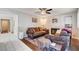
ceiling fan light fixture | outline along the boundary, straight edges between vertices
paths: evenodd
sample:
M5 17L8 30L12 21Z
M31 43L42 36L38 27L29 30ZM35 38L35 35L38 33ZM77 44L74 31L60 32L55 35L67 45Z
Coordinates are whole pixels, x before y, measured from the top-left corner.
M46 14L46 12L44 11L42 11L41 14Z

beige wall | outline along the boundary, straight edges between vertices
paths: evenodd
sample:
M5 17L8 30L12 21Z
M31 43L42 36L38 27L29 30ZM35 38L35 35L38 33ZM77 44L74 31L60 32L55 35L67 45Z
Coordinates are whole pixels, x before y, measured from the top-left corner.
M79 10L78 8L77 15L77 35L79 39Z
M61 28L61 29L65 27L65 20L64 20L66 16L72 16L72 32L74 32L71 34L76 35L77 34L76 28L77 29L77 11L74 12L68 13L67 14L57 15L57 16L46 16L46 17L41 16L37 18L40 20L38 21L38 26L40 26L44 24L44 27L48 28L50 30L50 28ZM57 18L58 19L58 22L57 23L52 23L52 20L53 18ZM43 17L43 18L42 17ZM42 18L42 19L41 18Z
M44 27L48 28L49 30L51 27L56 28L64 28L64 21L65 23L64 18L66 16L72 16L72 27L73 35L75 35L79 34L78 29L77 31L78 27L77 29L77 24L79 25L79 22L77 23L77 12L73 12L65 14L55 16L51 15L53 16L47 15L45 16L47 17L43 16L45 17L41 16L37 16L38 20L38 22L36 23L32 23L32 17L37 17L35 16L34 16L22 13L15 11L11 11L7 10L10 12L14 14L18 15L18 26L19 30L18 28L19 32L25 32L26 31L28 27L33 27L45 25ZM58 20L58 22L56 23L52 23L52 20L50 20L54 18L57 18ZM1 11L0 13L5 13ZM7 11L6 13L8 13ZM78 14L79 14L79 13L78 12ZM15 18L16 18L16 17L15 16Z
M10 19L11 20L11 24L10 29L12 33L12 29L13 30L13 34L15 34L18 38L18 15L12 13L7 11L1 11L0 9L0 19Z

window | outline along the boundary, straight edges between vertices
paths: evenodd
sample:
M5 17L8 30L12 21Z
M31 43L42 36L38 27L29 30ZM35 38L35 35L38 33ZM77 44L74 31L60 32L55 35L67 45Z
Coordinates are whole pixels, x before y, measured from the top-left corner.
M72 26L72 16L66 16L64 20L65 26L67 28L71 28Z

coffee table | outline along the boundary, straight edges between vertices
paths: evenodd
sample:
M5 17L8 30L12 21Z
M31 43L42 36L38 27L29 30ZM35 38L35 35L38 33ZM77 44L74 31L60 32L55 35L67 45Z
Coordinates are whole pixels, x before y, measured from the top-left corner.
M37 39L39 44L40 49L42 49L46 47L46 48L50 48L49 47L51 43L51 41L50 40L45 38L46 37L41 37Z

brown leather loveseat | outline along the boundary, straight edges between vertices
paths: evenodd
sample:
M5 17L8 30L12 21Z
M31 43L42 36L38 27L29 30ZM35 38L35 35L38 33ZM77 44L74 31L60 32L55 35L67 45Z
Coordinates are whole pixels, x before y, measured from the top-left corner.
M49 33L49 30L45 28L35 27L31 27L29 28L28 28L26 32L28 36L28 37L33 39L44 35Z

